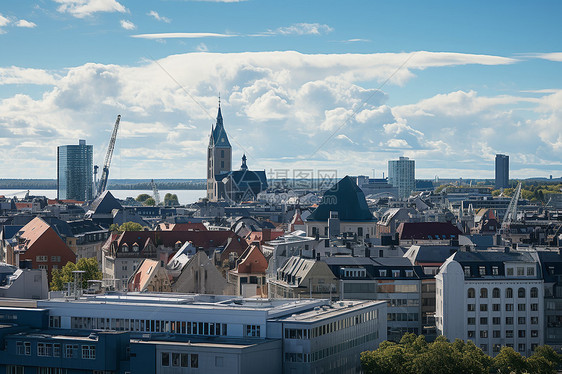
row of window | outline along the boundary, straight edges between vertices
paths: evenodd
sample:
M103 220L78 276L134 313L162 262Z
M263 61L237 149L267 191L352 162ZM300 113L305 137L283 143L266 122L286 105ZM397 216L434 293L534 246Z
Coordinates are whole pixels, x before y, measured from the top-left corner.
M476 317L467 317L467 325L476 325ZM505 325L514 325L514 317L505 317ZM526 325L526 317L518 317L516 322L520 325ZM501 317L492 317L492 324L497 325L501 324ZM480 317L480 325L488 325L488 317ZM538 324L538 317L530 317L531 324Z
M161 365L164 367L185 367L198 368L199 356L198 354L194 354L171 352L161 352Z
M509 339L514 338L514 330L506 330L504 338ZM492 333L492 338L502 338L501 334L501 330L493 330ZM488 338L489 334L488 330L480 330L479 334L480 338ZM518 338L526 338L526 330L518 330ZM539 336L539 330L531 330L531 338L535 338ZM474 330L468 330L468 338L474 338L476 333Z
M483 265L478 266L478 275L483 276L487 275L498 276L499 274L499 266L491 266L491 273L487 274L487 267ZM525 274L528 276L535 276L535 267L517 267L516 272L517 276L525 276ZM506 270L506 276L515 276L515 271L513 267L507 267ZM464 272L465 276L469 276L473 275L471 271L471 266L464 266Z
M41 256L36 256L36 262L48 262L49 256L45 255L39 255ZM61 262L61 256L51 256L51 262Z
M314 338L337 331L343 329L347 328L370 321L378 319L378 310L374 310L359 314L319 326L311 329L310 334L306 334L307 337Z
M467 292L467 298L476 298L476 292L474 288L469 288ZM492 291L492 298L501 298L501 293L499 288L494 288ZM480 288L480 298L488 298L488 288ZM505 288L505 298L513 298L513 288ZM525 288L518 288L518 298L526 298L526 292ZM534 287L530 291L530 298L538 298L538 288Z
M390 299L387 305L391 307L415 307L419 306L419 299Z
M533 303L529 305L531 311L539 311L539 303ZM505 304L505 311L514 311L514 304L510 303ZM526 311L526 304L521 303L517 304L517 311ZM479 309L480 311L484 312L488 311L488 304L480 304ZM476 304L467 304L467 311L476 311ZM492 311L500 311L500 304L492 304Z
M96 345L82 345L79 348L79 344L65 344L64 349L64 358L79 358L80 349L81 348L81 358L84 359L96 359ZM61 357L61 343L51 343L37 342L37 356L42 357ZM31 354L31 342L16 341L16 354L30 356Z
M495 344L491 347L494 353L499 353L501 349L502 345L500 344ZM519 344L518 345L518 351L522 353L526 353L526 344L522 343L521 343ZM488 351L488 344L480 344L480 348L484 351ZM538 345L539 344L533 343L535 344L531 344L531 350L533 350L533 352ZM506 344L507 347L514 348L514 344Z
M418 321L419 317L418 318L418 313L387 313L387 321Z
M93 329L123 331L150 332L163 332L192 335L227 336L227 324L222 323L206 322L176 321L152 320L125 319L107 318L77 317L71 317L71 328L82 329ZM259 325L257 331L255 328L251 333L259 332ZM260 336L258 335L247 335L250 336Z

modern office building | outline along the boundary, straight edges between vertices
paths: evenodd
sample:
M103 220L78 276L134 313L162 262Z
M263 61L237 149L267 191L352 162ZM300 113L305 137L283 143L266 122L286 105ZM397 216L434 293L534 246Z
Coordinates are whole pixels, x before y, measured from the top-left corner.
M495 160L495 189L505 188L509 188L509 155L497 154Z
M230 296L134 293L114 294L37 301L14 307L15 301L0 301L0 372L15 373L133 373L138 374L199 372L204 373L355 373L360 371L360 352L375 349L386 337L386 301L343 301L332 303L324 299L246 299Z
M93 145L86 145L86 140L79 140L79 145L67 145L57 147L57 198L63 200L72 200L85 201L92 200L93 196Z
M400 157L399 160L392 160L388 161L388 181L390 184L398 189L398 198L408 198L413 190L415 189L415 161L411 160L407 157Z

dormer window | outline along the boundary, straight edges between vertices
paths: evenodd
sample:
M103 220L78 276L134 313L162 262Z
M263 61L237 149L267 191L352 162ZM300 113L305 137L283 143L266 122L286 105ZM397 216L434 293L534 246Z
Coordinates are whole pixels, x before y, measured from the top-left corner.
M137 252L139 251L139 247L138 243L134 243L132 247L133 252Z
M379 270L379 275L382 277L386 277L387 275L387 270Z
M129 252L129 248L127 244L126 243L121 246L121 251L124 252Z

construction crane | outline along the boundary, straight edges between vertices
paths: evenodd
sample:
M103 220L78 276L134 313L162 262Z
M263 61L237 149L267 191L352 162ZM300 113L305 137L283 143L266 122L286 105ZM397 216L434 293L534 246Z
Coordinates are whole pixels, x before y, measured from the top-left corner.
M151 181L151 185L153 192L153 197L155 201L155 205L158 206L160 203L160 198L158 190L155 183L153 179Z
M103 166L102 172L98 186L97 190L96 197L100 196L105 190L107 186L110 165L112 156L114 149L121 116L118 114L110 140L108 147Z
M507 229L512 222L517 219L517 206L521 191L522 186L520 181L512 197L503 220L501 228L503 232Z

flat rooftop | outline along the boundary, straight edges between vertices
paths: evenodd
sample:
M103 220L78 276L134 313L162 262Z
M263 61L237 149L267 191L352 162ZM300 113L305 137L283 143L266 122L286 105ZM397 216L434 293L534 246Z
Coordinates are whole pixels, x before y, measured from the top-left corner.
M378 301L359 301L343 300L319 307L316 307L312 310L297 314L292 315L287 317L279 318L280 321L287 322L313 322L339 316L351 312L358 311L362 309L370 308L377 305L386 304L386 300Z

